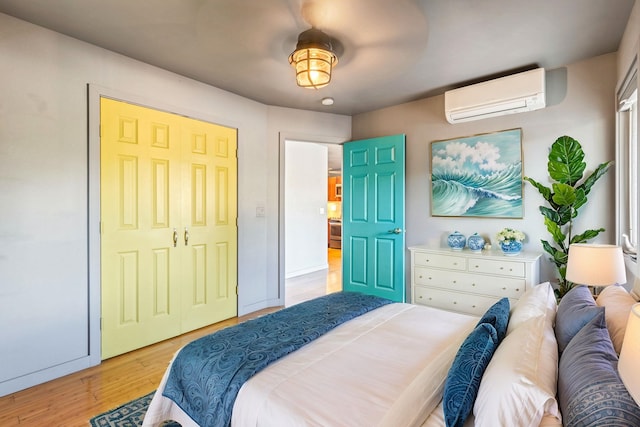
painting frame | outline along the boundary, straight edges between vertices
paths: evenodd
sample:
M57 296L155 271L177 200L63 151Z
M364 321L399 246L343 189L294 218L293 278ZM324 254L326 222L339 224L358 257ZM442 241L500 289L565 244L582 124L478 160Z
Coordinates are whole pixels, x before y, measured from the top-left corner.
M430 176L431 216L436 217L502 218L513 219L522 219L524 215L522 128L513 128L499 131L443 140L432 141L430 145Z

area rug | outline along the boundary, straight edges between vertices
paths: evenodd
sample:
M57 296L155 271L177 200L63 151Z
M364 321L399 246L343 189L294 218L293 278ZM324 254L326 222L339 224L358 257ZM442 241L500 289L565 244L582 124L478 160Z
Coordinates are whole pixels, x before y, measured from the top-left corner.
M95 417L90 420L90 427L138 427L142 425L142 421L155 392L149 394L124 404L119 407L106 412ZM180 427L179 423L173 421L169 421L162 424L163 427Z

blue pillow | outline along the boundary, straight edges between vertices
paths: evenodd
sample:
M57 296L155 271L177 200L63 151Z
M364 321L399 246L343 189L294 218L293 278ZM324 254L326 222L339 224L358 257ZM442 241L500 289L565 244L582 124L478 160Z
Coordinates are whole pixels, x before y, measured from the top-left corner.
M478 324L487 323L493 325L497 333L498 339L498 343L502 341L506 334L510 313L510 303L507 297L501 299L488 309L481 318Z
M562 353L571 340L582 328L585 325L600 313L604 313L604 307L598 307L590 291L587 286L579 285L581 286L575 286L568 292L564 296L559 303L556 315L556 321L555 332L558 344L559 353Z
M481 323L468 335L458 351L445 381L443 401L444 416L447 427L461 427L470 414L476 398L482 377L497 347L499 342L496 330L490 323Z
M603 312L599 313L578 332L563 352L559 363L558 396L564 425L589 427L610 426L640 426L640 409L628 392L617 371L618 358L611 341Z

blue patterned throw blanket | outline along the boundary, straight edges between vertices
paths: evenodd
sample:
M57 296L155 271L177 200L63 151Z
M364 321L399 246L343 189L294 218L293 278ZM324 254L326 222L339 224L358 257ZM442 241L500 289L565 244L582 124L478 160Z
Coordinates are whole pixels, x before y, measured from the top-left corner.
M226 427L230 425L233 406L239 390L249 378L267 366L349 320L392 302L383 298L351 292L338 292L295 305L267 315L221 330L192 342L179 352L171 368L163 395L171 399L197 423L204 427Z

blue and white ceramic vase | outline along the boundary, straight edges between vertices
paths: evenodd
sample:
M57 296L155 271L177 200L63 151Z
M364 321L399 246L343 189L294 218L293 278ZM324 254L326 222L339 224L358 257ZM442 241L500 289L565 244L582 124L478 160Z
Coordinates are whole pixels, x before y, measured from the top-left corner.
M500 242L500 246L504 254L508 256L516 256L521 252L522 248L522 242L515 240L505 240Z
M465 247L466 241L466 237L462 234L457 231L452 232L454 233L449 234L447 241L451 249L455 251L460 251Z
M476 233L475 233L467 239L467 245L470 250L475 253L481 252L484 248L485 244L485 242L484 238Z

